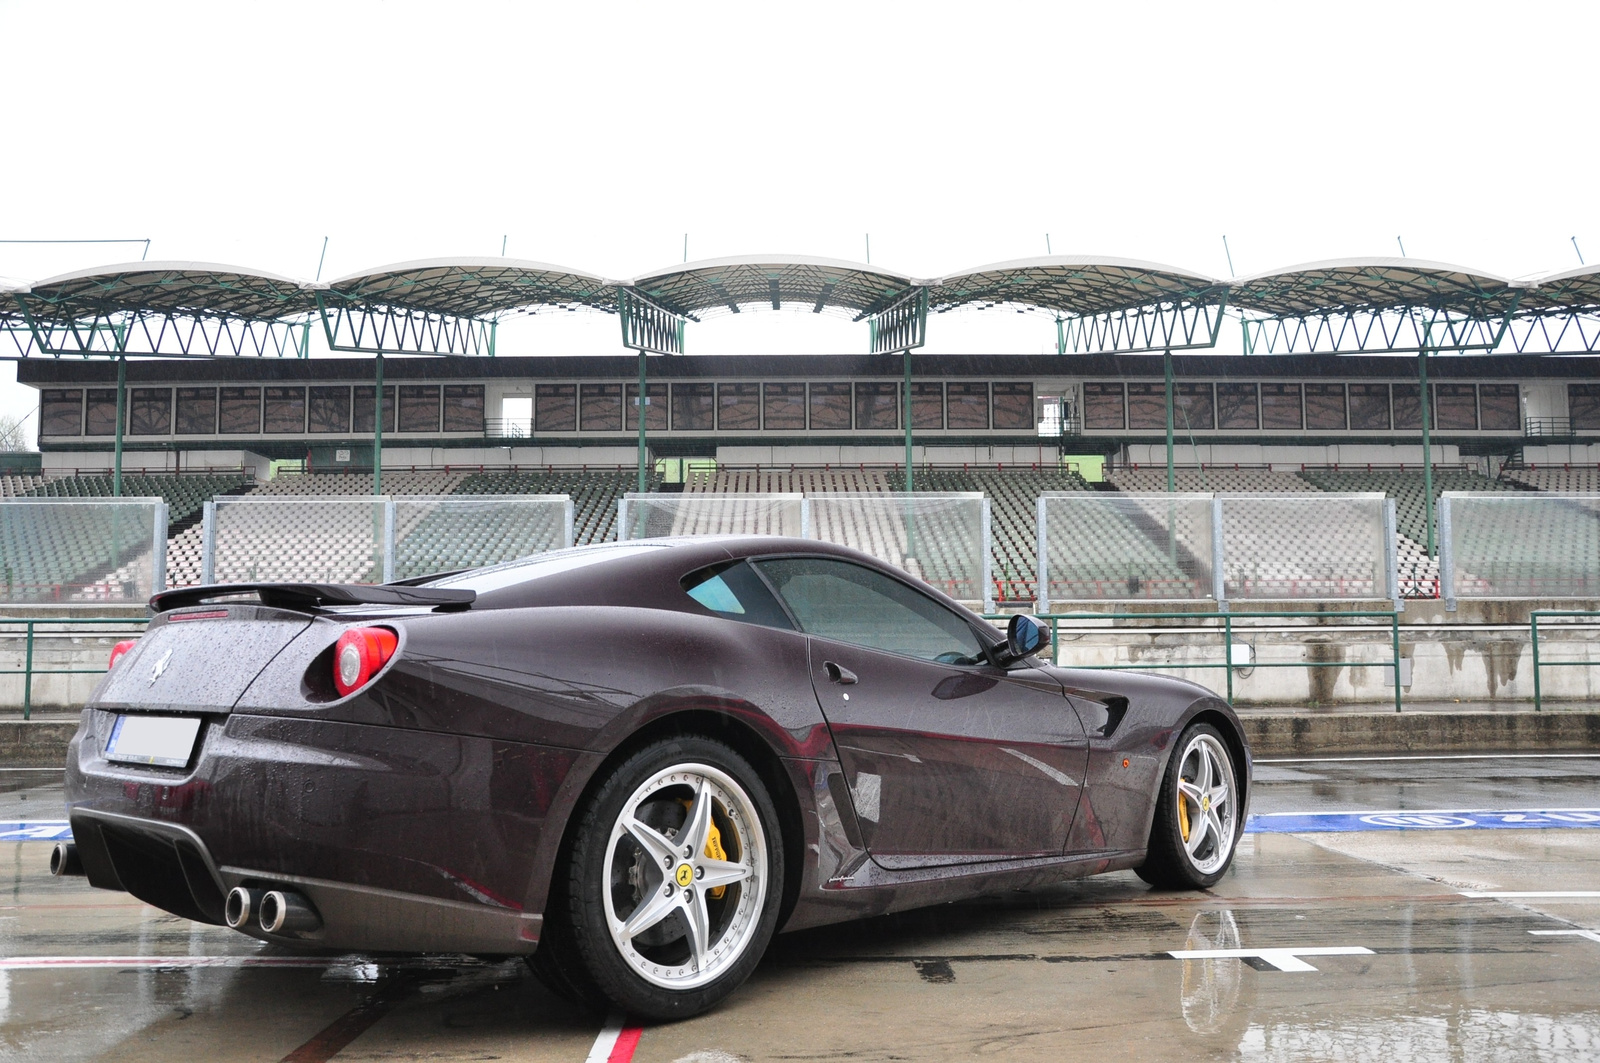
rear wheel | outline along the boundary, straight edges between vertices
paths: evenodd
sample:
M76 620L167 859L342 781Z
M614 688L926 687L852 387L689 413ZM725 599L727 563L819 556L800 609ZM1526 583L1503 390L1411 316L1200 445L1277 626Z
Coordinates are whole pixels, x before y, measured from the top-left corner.
M563 911L551 913L567 925L549 929L553 949L570 955L551 958L570 986L584 996L590 985L633 1016L656 1019L686 1018L712 1007L739 986L754 969L774 931L782 893L783 857L775 808L757 773L733 749L709 739L682 736L655 743L634 754L610 773L583 809L567 865Z
M1164 777L1153 820L1146 861L1136 872L1143 880L1161 889L1206 889L1219 881L1231 863L1238 836L1240 804L1238 781L1230 751L1220 732L1210 724L1196 723L1183 732Z

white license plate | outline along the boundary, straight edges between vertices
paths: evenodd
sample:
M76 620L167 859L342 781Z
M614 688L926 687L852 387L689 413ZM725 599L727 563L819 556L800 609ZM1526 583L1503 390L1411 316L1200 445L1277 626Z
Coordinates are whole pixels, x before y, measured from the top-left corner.
M179 768L187 767L201 723L201 717L140 716L118 716L106 745L105 756L110 761Z

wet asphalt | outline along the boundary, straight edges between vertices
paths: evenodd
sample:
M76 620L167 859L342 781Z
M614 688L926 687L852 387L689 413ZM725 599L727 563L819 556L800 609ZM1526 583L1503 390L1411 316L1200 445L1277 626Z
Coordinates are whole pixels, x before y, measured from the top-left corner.
M632 1057L642 1063L728 1063L733 1060L1202 1059L1291 1060L1600 1060L1600 826L1549 829L1390 830L1246 834L1231 874L1207 893L1156 893L1128 873L779 937L749 984L716 1011L691 1021L643 1029ZM521 965L447 957L298 957L46 873L47 843L0 842L0 1060L563 1060L589 1060L602 1022L551 997ZM1253 813L1600 808L1600 756L1265 761L1257 764ZM0 821L60 818L60 773L0 771Z

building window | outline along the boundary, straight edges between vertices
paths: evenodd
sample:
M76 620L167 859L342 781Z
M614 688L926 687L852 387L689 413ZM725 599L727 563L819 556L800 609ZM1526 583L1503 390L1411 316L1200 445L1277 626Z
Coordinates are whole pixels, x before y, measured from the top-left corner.
M41 391L40 410L40 436L79 436L83 434L84 407L84 393L82 389Z
M894 430L900 427L899 408L899 384L892 382L858 382L855 386L855 422L857 430Z
M1215 410L1212 385L1208 383L1177 383L1175 387L1174 426L1186 431L1199 430L1211 430L1215 424Z
M668 430L668 385L664 383L647 383L645 425L647 432ZM625 430L636 433L638 426L639 388L637 384L628 384L625 391Z
M810 385L809 402L809 426L812 431L825 430L851 430L851 385L847 383L821 383Z
M760 430L761 400L761 386L756 383L717 384L717 424L720 431L756 431Z
M375 388L371 386L356 386L353 392L353 432L366 434L375 432L374 415L374 402ZM387 385L383 391L382 427L384 432L393 432L395 428L395 388Z
M580 386L580 428L584 431L622 431L623 415L622 384L585 383Z
M1126 426L1124 399L1124 386L1120 383L1085 383L1083 391L1084 430L1123 430Z
M1393 384L1392 389L1393 415L1394 429L1421 431L1422 424L1419 387L1415 384Z
M463 432L481 435L485 433L485 388L481 385L446 385L443 389L443 432Z
M802 383L770 383L763 385L763 424L766 431L804 431L806 427L806 385Z
M1128 403L1128 429L1164 429L1166 425L1165 384L1131 383L1127 385Z
M1303 429L1301 385L1297 384L1263 383L1261 387L1261 406L1262 428L1266 430Z
M989 389L987 383L971 382L950 382L946 388L947 411L946 420L950 430L988 430L990 426L989 415Z
M535 408L534 413L536 433L557 432L569 432L577 430L577 384L536 384L535 389Z
M85 424L85 434L91 436L111 436L117 432L117 392L113 389L89 389L86 393Z
M219 414L219 434L259 434L261 430L261 387L224 387L220 389Z
M912 425L916 429L940 430L944 428L944 401L943 384L932 382L912 382L911 387Z
M1307 383L1304 387L1305 422L1307 430L1324 430L1345 431L1348 426L1345 389L1343 384Z
M1519 386L1515 384L1479 384L1478 391L1481 429L1485 431L1521 431L1522 427Z
M1349 428L1353 431L1389 431L1391 426L1389 399L1389 384L1353 383L1348 385Z
M308 415L308 432L313 433L329 433L344 434L350 431L351 392L349 386L312 386L309 390Z
M203 388L178 388L176 396L176 435L212 435L217 433L217 387Z
M133 435L166 435L171 433L172 393L171 388L133 388L129 393L128 432Z
M264 433L277 433L303 434L306 430L306 389L302 387L265 387L264 392Z
M440 424L440 385L402 385L399 389L399 432L438 433Z
M1460 431L1476 431L1478 427L1476 386L1472 384L1437 384L1434 390L1435 408L1434 425L1441 430Z
M1568 409L1571 427L1575 431L1593 431L1600 430L1600 384L1568 384Z
M1227 430L1259 430L1260 422L1257 388L1256 383L1220 382L1216 386L1217 419L1218 427Z
M1037 421L1034 408L1033 384L1028 382L997 382L992 385L993 401L993 427L997 430L1037 430Z
M671 401L672 413L671 426L673 431L709 431L715 428L715 408L714 385L709 383L674 383L671 388Z

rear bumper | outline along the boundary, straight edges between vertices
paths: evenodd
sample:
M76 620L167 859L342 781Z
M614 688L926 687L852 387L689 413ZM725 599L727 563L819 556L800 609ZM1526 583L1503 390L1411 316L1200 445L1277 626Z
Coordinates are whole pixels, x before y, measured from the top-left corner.
M221 925L226 895L236 886L292 889L304 895L321 916L321 929L296 935L269 935L256 926L240 929L258 938L303 947L382 951L449 951L494 954L532 953L543 922L531 888L545 819L575 755L562 751L479 738L303 719L238 715L208 719L190 768L179 771L106 762L101 753L113 714L89 709L69 749L66 783L69 818L90 884L126 892L178 916Z

